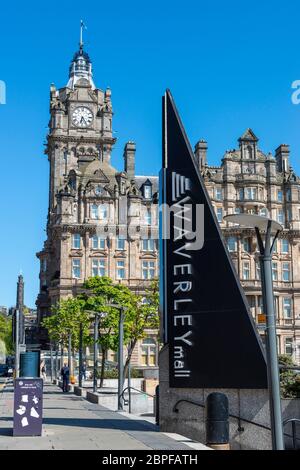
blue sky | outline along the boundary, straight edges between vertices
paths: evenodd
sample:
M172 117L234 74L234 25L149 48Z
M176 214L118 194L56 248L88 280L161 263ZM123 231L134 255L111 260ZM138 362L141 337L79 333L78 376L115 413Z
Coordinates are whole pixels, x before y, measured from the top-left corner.
M0 212L1 216L0 247L0 305L14 305L17 274L22 269L25 279L25 303L33 308L38 291L38 262L34 254L41 249L44 241L48 199L48 159L43 153L49 115L49 86L52 81L59 88L67 83L69 63L78 46L80 18L84 19L88 29L85 33L85 47L93 62L95 83L100 88L111 87L115 115L113 125L118 139L113 156L113 164L121 169L123 165L122 152L126 140L135 140L137 145L137 173L142 174L156 174L160 168L161 148L161 97L166 87L171 88L192 145L200 138L205 138L209 145L209 163L218 164L226 149L237 147L237 138L250 126L260 139L262 151L273 151L281 143L289 143L291 147L291 165L300 174L300 107L291 103L291 83L300 78L299 27L300 3L292 0L288 2L264 0L240 1L196 1L154 0L150 2L110 0L110 2L88 1L54 2L48 3L29 1L17 4L11 2L1 6L0 79L5 81L7 89L7 104L0 106L0 155L1 161Z

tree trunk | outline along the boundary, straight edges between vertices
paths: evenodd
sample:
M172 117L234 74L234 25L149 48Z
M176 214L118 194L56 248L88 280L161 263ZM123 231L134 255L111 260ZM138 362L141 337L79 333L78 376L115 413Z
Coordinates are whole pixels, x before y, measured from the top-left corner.
M129 365L133 351L137 343L137 338L130 343L128 350L128 354L125 362L123 375L124 379L125 380L127 376L128 370Z
M104 381L105 367L105 363L107 355L107 349L103 349L102 347L102 361L101 366L100 383L100 388L104 387L103 386Z

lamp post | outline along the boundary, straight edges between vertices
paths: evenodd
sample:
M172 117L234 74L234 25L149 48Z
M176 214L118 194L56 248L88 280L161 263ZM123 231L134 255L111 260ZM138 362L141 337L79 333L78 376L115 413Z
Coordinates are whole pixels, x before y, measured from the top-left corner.
M103 317L104 313L94 311L86 310L86 312L94 316L94 356L93 377L93 392L96 393L97 391L97 384L98 364L98 347L99 327L99 317ZM81 357L81 361L82 363L82 359Z
M93 383L93 392L96 393L97 391L97 384L98 364L98 339L99 321L99 317L97 313L95 313L94 328L94 364Z
M83 363L82 358L83 340L83 328L82 323L80 323L79 338L79 376L78 380L79 384L79 387L82 387L82 377Z
M271 427L272 435L272 446L273 450L284 450L284 443L281 404L279 371L277 347L276 324L273 289L272 274L272 255L275 242L280 232L284 229L279 223L268 218L249 214L239 214L235 215L229 215L224 217L225 221L237 224L242 227L254 228L256 233L260 254L260 259L262 286L262 293L264 310L266 317L266 342L267 364L270 412ZM272 233L274 237L272 242L271 238Z
M124 376L123 353L124 331L124 313L127 308L120 305L112 304L107 304L108 307L116 308L120 311L119 322L119 334L118 357L118 411L123 411L123 400L122 396L124 381Z

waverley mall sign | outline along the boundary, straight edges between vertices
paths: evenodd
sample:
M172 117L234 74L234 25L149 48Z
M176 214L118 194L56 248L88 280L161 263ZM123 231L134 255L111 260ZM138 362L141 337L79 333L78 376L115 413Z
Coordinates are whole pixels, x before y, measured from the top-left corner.
M248 309L246 300L233 266L200 173L170 92L167 91L163 99L163 159L160 182L160 297L164 344L169 345L169 375L170 387L183 388L267 388L267 374L263 347L251 315Z

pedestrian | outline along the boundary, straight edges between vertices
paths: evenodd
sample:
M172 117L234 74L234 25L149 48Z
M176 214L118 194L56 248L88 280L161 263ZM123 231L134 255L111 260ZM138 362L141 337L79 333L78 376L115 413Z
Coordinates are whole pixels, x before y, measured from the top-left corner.
M84 362L82 366L82 378L85 382L86 378L86 363Z
M43 363L41 369L41 374L44 381L46 381L46 368L45 363Z
M63 391L64 393L68 392L69 381L70 375L70 371L68 366L65 362L64 365L61 370L61 374L63 383Z

